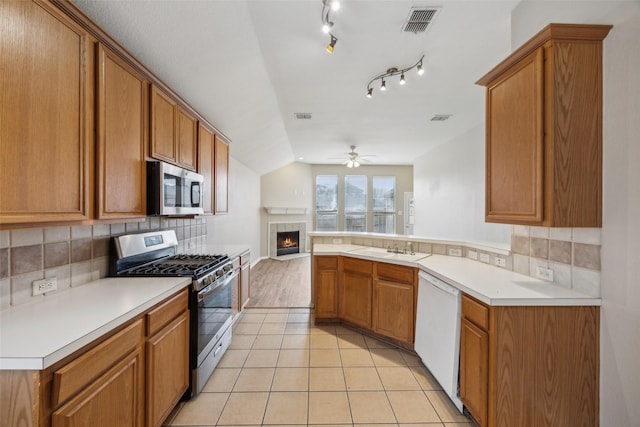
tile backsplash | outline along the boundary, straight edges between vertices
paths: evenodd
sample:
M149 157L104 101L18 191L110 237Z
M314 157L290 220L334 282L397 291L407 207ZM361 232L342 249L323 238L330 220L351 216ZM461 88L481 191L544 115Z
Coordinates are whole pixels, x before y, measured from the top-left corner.
M79 286L107 276L109 267L110 238L121 234L143 232L165 229L175 229L178 240L178 251L182 252L205 244L207 231L206 216L193 219L180 219L160 217L147 217L145 221L141 222L79 226L64 226L0 231L0 309L32 301L37 298L44 298L47 294L32 296L32 282L39 279L57 277L58 292L67 288Z

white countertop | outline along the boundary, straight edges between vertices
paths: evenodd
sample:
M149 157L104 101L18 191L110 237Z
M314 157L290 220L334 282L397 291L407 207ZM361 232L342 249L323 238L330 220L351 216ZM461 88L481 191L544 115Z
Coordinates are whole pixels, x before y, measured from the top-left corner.
M413 266L442 280L487 304L497 306L598 306L602 303L600 299L534 278L465 258L441 255L416 254L413 260L410 255L399 254L396 256L387 254L383 248L370 248L358 245L317 244L313 245L313 255L340 255Z
M212 254L216 255L221 254L226 254L232 259L251 249L248 245L234 244L207 244L203 249L204 253Z
M125 323L191 283L190 278L106 278L85 285L49 295L38 301L8 308L0 311L0 370L41 370L50 366L113 329Z

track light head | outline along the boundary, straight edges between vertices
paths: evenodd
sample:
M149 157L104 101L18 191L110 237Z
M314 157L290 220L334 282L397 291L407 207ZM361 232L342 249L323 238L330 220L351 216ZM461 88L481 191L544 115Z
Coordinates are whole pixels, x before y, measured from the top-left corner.
M370 88L369 86L366 97L369 98L373 97L372 96L372 94L373 88Z
M327 34L330 33L331 30L334 24L330 21L326 21L328 22L323 23L322 27L322 31Z
M386 91L386 81L383 79L382 78L381 83L380 91Z
M402 72L401 75L399 84L401 85L405 85L406 81L405 82L404 72Z
M333 52L335 45L336 44L338 40L335 36L331 35L331 40L329 44L326 48L326 51L331 54Z
M332 10L334 11L338 11L340 9L341 5L339 1L337 0L333 0L330 5Z
M425 72L423 68L422 61L422 60L418 63L417 67L417 71L418 75L422 76L424 73Z

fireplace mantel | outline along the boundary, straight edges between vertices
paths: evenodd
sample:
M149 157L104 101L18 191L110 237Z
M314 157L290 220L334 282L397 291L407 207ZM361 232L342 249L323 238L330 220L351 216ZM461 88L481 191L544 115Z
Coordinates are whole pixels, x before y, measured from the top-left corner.
M275 207L265 206L264 208L267 213L271 215L304 215L309 212L309 208L299 207Z

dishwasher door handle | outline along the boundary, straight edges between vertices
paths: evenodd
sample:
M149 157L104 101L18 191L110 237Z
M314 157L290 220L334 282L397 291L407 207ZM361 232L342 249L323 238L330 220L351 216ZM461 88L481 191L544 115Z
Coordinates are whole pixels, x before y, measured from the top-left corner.
M458 297L460 290L438 279L433 276L426 273L420 272L419 274L419 278L425 280L430 284L444 292L452 295Z

